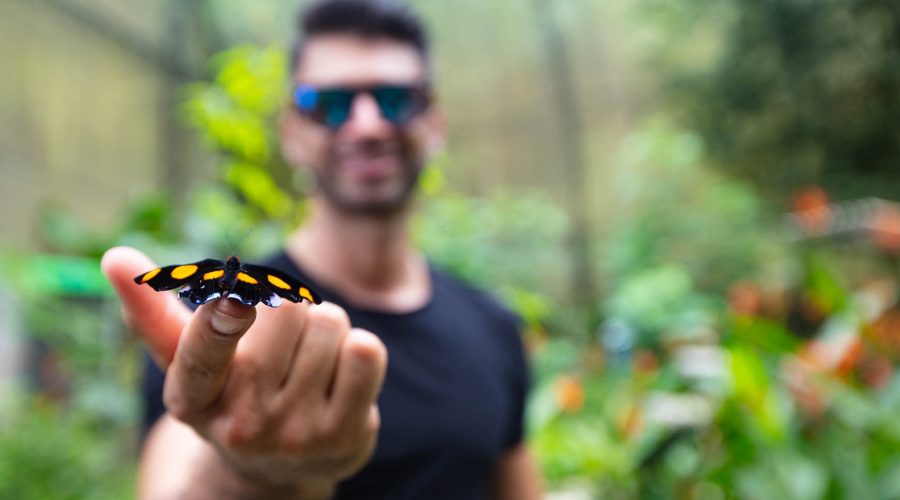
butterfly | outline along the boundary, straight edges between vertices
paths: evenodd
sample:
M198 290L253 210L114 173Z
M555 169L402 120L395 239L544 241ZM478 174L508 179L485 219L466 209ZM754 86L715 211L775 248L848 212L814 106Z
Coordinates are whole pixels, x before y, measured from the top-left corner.
M207 259L190 264L172 265L153 269L134 278L135 283L148 285L157 291L171 290L184 286L179 292L179 296L199 305L221 297L225 297L237 300L246 305L253 306L261 302L271 307L276 307L281 304L283 299L293 302L300 302L305 299L314 304L322 303L322 299L312 288L288 274L269 267L243 263L235 256L230 256L226 261Z

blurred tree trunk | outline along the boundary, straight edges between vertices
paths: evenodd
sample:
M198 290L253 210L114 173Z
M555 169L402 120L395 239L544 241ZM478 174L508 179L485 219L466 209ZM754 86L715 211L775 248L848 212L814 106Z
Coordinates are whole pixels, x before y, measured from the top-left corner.
M70 0L43 0L44 3L142 61L153 66L159 73L157 124L160 138L157 157L161 163L157 171L157 183L170 197L176 211L184 209L190 180L197 168L192 159L192 134L180 121L178 108L183 98L182 91L185 84L203 77L203 66L212 54L224 49L227 43L221 29L215 22L212 8L208 0L169 0L163 6L163 43L155 42L137 34L98 5Z
M554 8L554 2L547 0L531 0L546 65L550 98L556 110L560 137L561 169L566 204L572 223L569 239L569 246L572 258L571 273L571 285L573 298L578 305L589 307L596 303L596 291L588 214L589 200L589 189L583 131L583 123L579 108L569 56Z
M175 213L184 213L186 202L185 188L188 184L188 170L190 166L186 160L188 151L188 133L179 123L177 112L180 99L179 89L190 80L182 73L167 73L160 78L158 121L159 133L161 138L159 156L163 164L160 173L159 185L165 187L165 192L171 195ZM164 55L166 59L172 61L179 67L189 67L186 58L187 30L184 4L180 2L169 2L165 9L165 30L167 42Z

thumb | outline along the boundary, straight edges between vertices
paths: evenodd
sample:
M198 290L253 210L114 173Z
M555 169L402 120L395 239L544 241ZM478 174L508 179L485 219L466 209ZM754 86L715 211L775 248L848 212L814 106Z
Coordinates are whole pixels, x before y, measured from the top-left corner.
M134 277L157 267L152 260L138 250L128 247L114 247L106 251L101 261L101 270L113 287L122 303L122 312L124 321L143 338L157 364L165 370L173 358L180 334L191 316L190 310L171 293L159 293L148 286L142 286L134 283Z

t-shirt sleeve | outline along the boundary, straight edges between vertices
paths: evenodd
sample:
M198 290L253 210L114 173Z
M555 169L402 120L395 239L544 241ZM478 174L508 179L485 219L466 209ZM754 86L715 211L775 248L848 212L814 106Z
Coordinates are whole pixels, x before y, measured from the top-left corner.
M142 356L143 370L141 384L141 388L143 408L143 414L141 434L141 442L155 423L165 412L165 407L163 401L163 389L165 377L163 372L159 369L147 351L145 349Z
M511 398L510 400L512 405L506 438L504 443L507 449L512 448L523 442L525 433L525 418L527 398L531 382L529 365L526 351L522 340L520 324L517 318L512 317L509 332L506 337L508 346L506 350L509 354Z

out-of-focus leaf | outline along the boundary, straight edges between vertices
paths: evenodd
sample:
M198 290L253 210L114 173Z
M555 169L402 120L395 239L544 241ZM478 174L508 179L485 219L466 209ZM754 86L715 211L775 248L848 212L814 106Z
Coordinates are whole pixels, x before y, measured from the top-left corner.
M286 78L287 59L283 50L273 46L262 48L251 46L241 46L230 49L219 54L212 61L214 67L218 68L216 81L236 106L262 116L269 116L284 105L284 93Z
M106 236L91 230L85 223L74 216L72 212L60 206L47 205L42 208L38 221L38 228L41 237L50 248L54 251L67 254L99 256L110 245Z
M428 199L414 221L414 235L418 244L431 259L458 275L476 284L502 283L524 289L536 290L543 294L552 294L562 289L561 276L537 271L552 269L565 270L565 256L564 239L567 228L567 218L564 211L546 197L536 193L506 193L500 192L484 198L466 197L458 194L450 193Z
M788 429L788 413L771 383L766 367L754 352L742 347L734 347L729 350L729 356L735 400L744 407L752 421L760 432L760 436L776 442L786 438Z
M806 290L819 310L826 314L836 312L846 307L849 301L847 292L827 266L813 253L807 260Z
M642 335L640 342L646 345L655 345L663 335L670 334L677 335L677 332L710 325L713 321L714 310L708 300L694 289L689 275L684 269L677 266L668 265L646 269L631 276L610 297L605 303L605 311L608 316L622 319L638 328Z
M445 155L441 155L430 161L424 168L419 178L418 183L419 188L425 197L433 197L445 192L447 185L447 178L444 169L448 160Z
M754 317L737 317L732 319L731 327L729 331L731 337L730 341L740 345L751 346L769 353L792 353L801 345L801 341L795 336L781 323L764 318Z
M527 326L533 329L539 329L541 325L550 315L554 306L553 301L548 297L541 293L511 286L506 286L501 288L500 295L511 308L520 316Z
M263 168L253 164L236 162L229 166L225 177L227 181L251 203L255 206L260 208L266 216L281 219L288 217L294 205L291 197L276 185L273 178Z
M735 486L738 493L744 498L777 498L803 500L823 498L827 485L828 476L817 464L797 454L781 450L774 450L768 456L766 460L753 467L749 467L739 472Z
M28 415L0 421L0 498L50 498L66 500L89 498L125 498L133 495L134 471L121 457L127 453L127 445L119 440L116 433L98 433L93 422L83 414L63 414L54 408L30 402L25 409L20 409L14 415Z
M5 257L15 263L4 267L3 271L20 292L31 294L36 297L41 295L88 296L108 295L111 291L111 287L100 271L99 260L91 258L84 258L62 255L14 255Z

